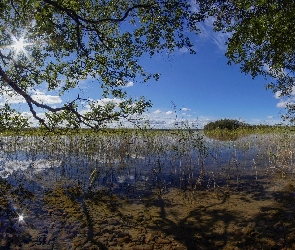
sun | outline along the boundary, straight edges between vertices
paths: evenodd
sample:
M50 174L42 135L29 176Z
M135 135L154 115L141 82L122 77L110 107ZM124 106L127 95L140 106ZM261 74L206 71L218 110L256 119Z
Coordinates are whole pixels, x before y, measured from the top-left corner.
M26 33L25 31L22 36L23 37L18 38L14 35L11 32L10 35L13 43L9 46L14 50L14 56L15 58L19 56L20 54L24 54L29 60L31 59L26 49L26 47L34 45L33 43L29 43L25 41L25 37Z
M25 52L25 48L24 47L26 46L26 42L25 44L22 37L21 39L17 40L15 38L15 42L12 46L15 50L16 55L20 52Z
M25 28L20 36L18 36L14 34L9 30L7 30L8 34L10 37L10 44L4 45L5 46L0 46L0 51L6 55L10 57L12 56L13 61L15 62L19 60L27 60L31 62L34 60L30 54L31 49L29 48L36 45L36 43L35 42L31 42L27 37L27 31Z

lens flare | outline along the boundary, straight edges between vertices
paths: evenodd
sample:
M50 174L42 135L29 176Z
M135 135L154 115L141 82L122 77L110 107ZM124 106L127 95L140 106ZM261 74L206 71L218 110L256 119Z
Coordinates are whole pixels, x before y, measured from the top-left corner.
M17 38L13 36L12 39L13 37L14 44L11 45L11 47L15 50L15 54L16 58L20 53L26 54L25 55L30 61L30 57L27 52L25 47L33 45L33 43L26 43L24 40L24 38L20 38L19 40L15 39Z
M26 46L26 43L24 43L23 39L19 39L21 40L16 40L14 45L11 46L15 49L17 55L19 52L23 52L24 50L24 46Z
M31 43L27 41L26 37L27 32L25 29L23 33L20 37L18 37L11 32L9 30L8 32L11 39L11 45L1 46L0 49L4 49L1 52L5 53L3 54L8 53L4 50L8 49L7 50L13 51L14 57L14 58L12 59L17 60L20 55L22 55L26 57L29 61L32 61L32 59L30 55L28 54L27 47L36 45L34 44L36 43ZM21 57L18 59L23 58L25 57Z
M24 217L22 213L20 216L19 214L18 221L19 222L24 222Z

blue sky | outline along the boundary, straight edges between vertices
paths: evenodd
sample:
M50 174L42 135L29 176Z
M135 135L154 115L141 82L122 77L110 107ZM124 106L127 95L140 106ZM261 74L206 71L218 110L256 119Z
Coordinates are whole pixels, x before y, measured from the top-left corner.
M156 55L151 58L147 57L142 59L143 66L150 72L162 74L158 82L152 80L146 83L131 83L127 90L128 94L134 97L144 96L152 101L153 107L145 114L153 127L160 128L169 127L173 126L175 119L184 119L196 124L201 128L207 123L214 120L227 118L234 119L238 119L251 124L276 124L281 122L281 115L284 110L284 100L280 100L271 90L266 90L265 87L269 81L260 76L253 80L252 77L241 72L238 65L227 65L228 60L225 56L225 44L227 35L210 32L206 27L205 34L201 34L191 37L198 54L192 55L185 50L177 51L173 55L163 54ZM95 85L88 89L87 84L84 89L86 95L89 94L95 99ZM176 105L176 114L172 105Z
M196 55L191 55L185 51L179 51L172 55L158 55L151 59L146 57L143 61L146 68L153 72L160 72L161 76L158 82L151 81L146 84L136 84L128 89L128 93L135 95L144 95L153 102L153 107L149 113L149 119L160 127L164 124L170 124L171 120L175 119L175 114L172 108L172 102L176 105L178 112L178 118L190 120L198 120L200 128L209 121L226 118L237 119L253 124L273 124L281 122L281 114L284 110L284 103L270 90L265 90L265 85L269 82L263 78L259 77L253 80L251 76L243 74L237 65L228 65L225 55L225 45L226 35L208 32L205 34L198 35L192 38L194 42L197 53Z
M147 71L161 74L160 80L156 82L152 80L146 83L129 82L126 90L129 95L135 97L144 96L152 101L153 105L145 115L153 127L160 128L171 127L174 123L176 118L187 120L196 124L201 128L208 122L223 118L238 119L251 124L275 124L281 122L281 114L284 110L285 100L281 99L275 94L265 88L267 81L261 77L254 79L240 72L239 65L227 65L227 59L224 55L226 47L224 43L227 39L227 34L214 33L211 28L210 19L200 26L202 33L191 37L197 54L192 56L184 49L177 51L171 55L163 53L150 58L146 57L142 58L142 64ZM34 98L47 104L58 106L74 97L80 92L80 96L89 97L96 101L101 99L100 87L91 80L83 82L80 86L65 96L59 97L54 92L50 93L43 89L35 90L31 93ZM0 99L0 103L6 101L18 105L24 103L24 99L17 97L4 96ZM28 114L28 109L22 106L22 111ZM174 103L177 110L172 109Z

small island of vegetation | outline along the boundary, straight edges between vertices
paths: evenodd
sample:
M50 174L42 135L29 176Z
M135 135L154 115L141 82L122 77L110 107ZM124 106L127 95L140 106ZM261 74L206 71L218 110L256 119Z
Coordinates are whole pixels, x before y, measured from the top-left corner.
M255 133L268 133L281 132L287 129L289 130L293 127L280 124L274 125L261 124L257 125L251 125L247 123L234 119L221 119L216 121L210 122L204 126L204 131L205 135L211 138L222 140L235 140L243 136Z
M216 120L218 121L211 122L204 126L204 130L206 131L210 131L218 129L220 129L225 130L223 129L230 130L235 130L241 128L248 128L252 126L248 124L240 121L239 120L229 119L222 119L220 120Z

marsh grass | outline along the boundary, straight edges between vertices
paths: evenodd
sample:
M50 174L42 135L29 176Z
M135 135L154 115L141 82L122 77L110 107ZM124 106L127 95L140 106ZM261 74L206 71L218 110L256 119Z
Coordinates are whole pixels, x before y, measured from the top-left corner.
M202 197L201 193L208 192L217 198L225 201L232 195L244 190L250 185L263 181L272 182L273 177L284 178L292 177L294 173L294 132L286 130L278 133L261 133L240 137L236 140L218 140L205 136L202 131L187 128L168 131L142 130L109 130L97 132L83 131L76 133L71 132L52 134L37 131L19 135L7 134L1 136L0 172L1 178L1 235L14 228L15 220L15 206L20 212L27 211L28 216L24 218L28 228L42 231L42 219L46 225L51 220L49 215L55 214L57 220L66 224L72 222L74 228L82 228L81 234L85 233L91 236L80 240L79 247L89 240L93 241L98 229L94 224L102 222L92 214L100 206L105 207L103 211L114 211L118 214L118 206L137 204L143 204L147 207L151 204L167 204L171 201L162 201L173 190L177 195L190 204L194 204Z
M175 185L184 189L197 186L217 187L219 182L235 179L237 183L245 171L254 175L256 179L263 173L281 172L282 176L293 173L294 141L292 132L288 131L278 133L256 134L245 137L241 137L237 140L218 140L205 137L199 130L188 130L160 131L136 131L132 130L110 131L95 133L86 131L77 134L55 135L33 134L17 136L9 135L1 136L1 161L3 166L15 163L20 165L15 170L6 168L7 174L32 168L34 169L43 164L46 169L56 170L56 181L60 176L62 171L68 174L67 178L82 177L81 181L86 188L97 182L99 187L104 181L119 184L128 179L132 182L136 177L141 175L140 179L149 180L162 191L170 185ZM5 167L2 167L3 178Z

